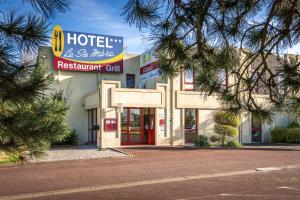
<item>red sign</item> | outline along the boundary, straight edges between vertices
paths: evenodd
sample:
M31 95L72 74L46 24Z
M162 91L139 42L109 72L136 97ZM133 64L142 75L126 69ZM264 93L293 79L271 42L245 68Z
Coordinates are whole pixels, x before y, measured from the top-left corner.
M160 119L159 121L159 125L162 126L166 125L165 124L165 120L164 119Z
M150 63L140 68L140 73L141 75L153 70L159 68L159 62L157 61L153 63Z
M104 120L104 131L116 131L117 129L117 120L114 118L107 118L105 119Z
M81 62L75 61L77 62L72 61L59 57L54 56L54 69L57 70L74 71L91 72L110 73L123 73L123 60L118 61L113 63L105 64L93 64Z

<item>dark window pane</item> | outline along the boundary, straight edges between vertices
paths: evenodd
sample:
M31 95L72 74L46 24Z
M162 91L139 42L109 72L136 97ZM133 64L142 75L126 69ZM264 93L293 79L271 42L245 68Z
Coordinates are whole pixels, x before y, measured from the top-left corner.
M126 74L126 87L129 88L135 88L135 75L133 74Z

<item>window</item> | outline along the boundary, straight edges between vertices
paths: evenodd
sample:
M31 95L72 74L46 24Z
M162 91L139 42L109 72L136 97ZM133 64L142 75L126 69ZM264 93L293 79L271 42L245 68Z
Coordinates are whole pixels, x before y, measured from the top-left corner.
M133 74L126 74L126 87L129 88L135 88L135 75Z
M279 73L278 73L277 77L278 85L278 89L279 93L283 95L285 93L284 80L284 74L285 73L281 72Z
M184 90L194 90L194 73L193 69L188 69L184 71Z
M218 79L222 89L226 89L228 85L228 80L227 73L225 69L220 69L218 73Z
M258 78L258 72L254 72L256 73L254 75L253 73L252 84L256 84L254 87L254 91L257 95L259 92L259 83L256 83Z

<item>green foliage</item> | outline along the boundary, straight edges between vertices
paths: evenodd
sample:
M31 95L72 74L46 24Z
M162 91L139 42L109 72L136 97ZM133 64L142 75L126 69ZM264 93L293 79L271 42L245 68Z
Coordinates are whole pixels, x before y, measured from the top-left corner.
M203 135L199 135L196 139L194 143L195 143L196 146L203 147L208 147L209 145L208 139L207 136Z
M78 132L77 134L76 130L73 130L68 134L61 140L55 140L51 141L51 145L53 146L58 145L77 145L78 143Z
M300 128L290 128L292 129L288 129L286 139L287 142L291 144L300 144Z
M211 141L220 143L224 147L227 141L228 140L235 140L239 133L239 131L237 127L239 126L240 122L238 115L234 113L226 111L219 111L219 112L215 114L214 119L215 124L214 127L214 132L218 135L210 137Z
M65 117L68 110L68 106L63 98L61 93L52 93L54 94L42 98L38 98L33 102L29 104L21 104L17 105L7 102L3 103L1 118L0 141L0 149L9 153L19 154L23 159L27 150L31 156L39 156L48 148L52 140L62 140L70 131L69 126L66 122Z
M287 126L286 128L299 128L300 126L298 122L294 121L292 122L290 122Z
M39 13L38 15L29 14L17 15L16 10L9 11L5 10L0 17L0 118L0 151L2 151L7 155L15 155L22 160L26 157L28 153L32 156L38 156L49 147L50 141L64 138L70 131L65 119L68 107L61 94L55 92L48 96L44 95L50 83L50 78L47 74L46 69L35 60L36 52L38 47L47 43L49 39L48 34L48 26L46 18L51 17L58 13L66 11L69 4L69 0L59 0L55 1L51 0L24 0L23 3L30 3L33 9Z
M20 159L19 155L13 154L5 154L5 153L0 151L0 164L4 164L15 163L20 161Z
M271 141L275 143L284 143L299 144L300 142L300 128L284 128L282 127L278 128L278 127L271 130Z
M232 140L228 142L224 145L227 147L236 148L242 148L243 146L241 143L236 140Z
M225 107L231 110L247 112L259 117L260 120L271 122L274 116L272 113L288 107L296 107L295 111L299 114L299 98L294 94L299 94L300 80L299 59L286 59L281 55L287 52L287 48L297 44L300 38L299 29L300 29L299 16L300 8L297 1L267 1L263 0L251 1L228 1L206 0L197 1L193 0L179 1L138 0L128 0L123 8L123 16L128 23L149 32L149 40L154 44L161 62L161 69L163 74L173 78L184 70L187 65L194 68L197 88L209 95L216 95ZM221 84L217 72L224 69L231 78L226 86ZM261 99L256 96L256 92L267 96L262 103ZM259 23L253 23L258 15L262 17Z
M210 137L210 141L214 143L222 143L222 138L224 138L220 135L213 135Z
M238 129L234 127L228 125L224 125L216 123L214 126L214 129L215 133L220 134L218 135L223 135L228 136L234 138L238 136Z
M214 117L214 119L215 123L222 124L222 125L226 125L234 127L238 127L240 125L240 121L238 116L236 114L224 111L219 111L221 112L216 113Z
M287 130L289 129L282 127L277 127L271 130L271 141L275 143L277 142L279 143L283 143L287 142Z

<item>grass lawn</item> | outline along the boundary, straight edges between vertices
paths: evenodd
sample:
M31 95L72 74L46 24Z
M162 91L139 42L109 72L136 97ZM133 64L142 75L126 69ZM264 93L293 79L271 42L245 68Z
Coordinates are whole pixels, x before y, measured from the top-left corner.
M13 154L5 154L5 153L0 151L0 165L2 164L6 164L18 162L19 161L19 157L17 155Z

